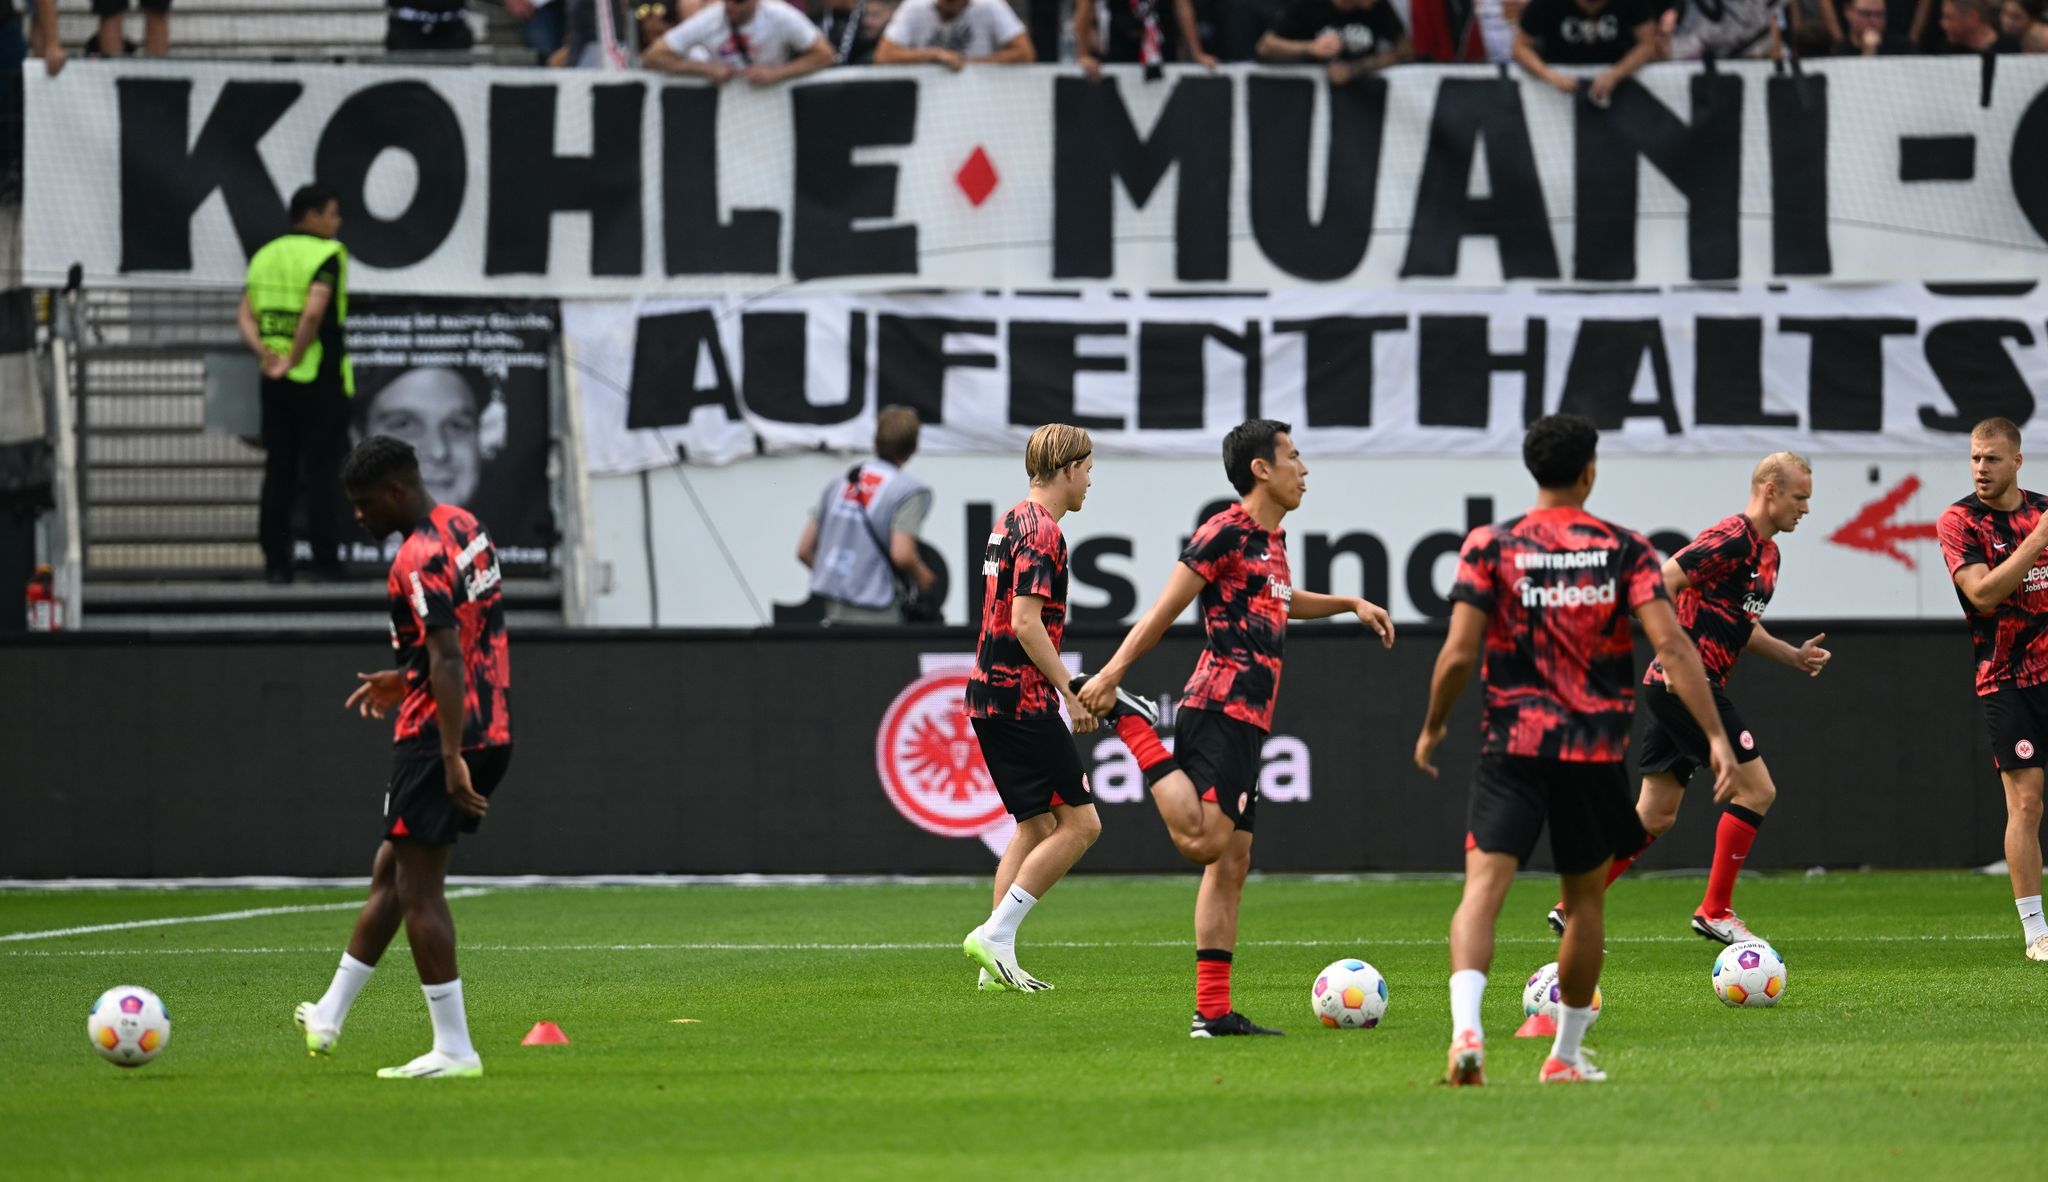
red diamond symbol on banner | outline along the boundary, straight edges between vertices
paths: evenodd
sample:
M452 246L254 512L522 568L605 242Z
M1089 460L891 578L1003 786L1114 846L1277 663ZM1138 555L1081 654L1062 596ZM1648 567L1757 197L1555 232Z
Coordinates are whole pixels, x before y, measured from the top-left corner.
M977 146L955 175L954 180L972 205L979 207L998 186L1000 179L991 162L982 148Z

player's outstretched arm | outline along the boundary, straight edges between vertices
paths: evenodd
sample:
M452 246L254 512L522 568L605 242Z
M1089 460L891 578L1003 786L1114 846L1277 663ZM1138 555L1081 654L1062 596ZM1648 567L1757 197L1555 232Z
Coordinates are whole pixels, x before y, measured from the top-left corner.
M1105 713L1114 705L1116 688L1131 665L1157 644L1167 629L1197 596L1207 581L1183 563L1176 563L1165 588L1146 613L1127 635L1115 654L1083 687L1080 699L1085 708L1098 714Z
M453 627L427 629L425 643L429 656L429 683L435 703L446 789L455 807L468 814L481 817L487 810L487 800L474 790L461 750L466 716L467 675L458 631Z
M1434 778L1440 773L1433 761L1434 752L1446 736L1449 714L1478 664L1488 618L1487 613L1471 603L1459 601L1453 604L1448 634L1434 667L1426 717L1414 751L1414 762L1418 768Z
M1071 677L1062 663L1045 627L1041 615L1045 601L1044 597L1019 594L1012 598L1011 626L1026 654L1041 674L1054 686L1065 701L1075 733L1086 734L1096 729L1099 721L1095 713L1085 708L1067 687Z
M1745 647L1767 658L1817 677L1831 659L1831 652L1819 646L1826 633L1818 634L1796 647L1768 632L1760 622L1753 626L1750 637Z
M1385 609L1362 598L1338 596L1304 591L1298 588L1292 590L1288 611L1289 618L1307 620L1327 618L1348 612L1356 614L1381 640L1384 647L1390 648L1394 640L1394 627Z
M1671 690L1676 693L1709 741L1710 763L1715 774L1715 803L1726 803L1733 796L1736 761L1696 649L1680 625L1670 601L1659 598L1641 604L1634 611L1653 647Z
M1661 568L1661 574L1667 595L1675 599L1681 591L1692 586L1690 577L1680 564L1676 556L1665 560Z

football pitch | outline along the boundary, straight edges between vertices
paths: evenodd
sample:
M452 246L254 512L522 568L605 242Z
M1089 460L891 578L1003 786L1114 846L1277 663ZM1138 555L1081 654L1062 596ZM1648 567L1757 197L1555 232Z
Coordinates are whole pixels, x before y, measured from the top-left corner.
M1073 877L1049 895L1023 927L1019 959L1058 989L1037 995L979 993L957 941L988 909L986 883L648 887L487 887L452 902L481 1080L381 1081L372 1074L429 1046L426 1012L402 934L355 1008L333 1059L308 1058L289 1013L325 988L353 920L354 889L0 892L0 1001L0 1116L8 1178L1163 1178L1608 1176L2019 1177L2038 1169L2048 966L2024 961L2006 880L1959 872L1745 877L1737 903L1788 961L1789 991L1776 1009L1728 1010L1713 997L1708 974L1717 948L1686 930L1699 878L1629 878L1611 897L1604 1012L1588 1039L1610 1083L1540 1088L1534 1080L1549 1040L1516 1040L1522 980L1556 948L1542 918L1553 886L1527 877L1511 893L1486 1004L1489 1086L1455 1091L1439 1086L1448 1034L1444 932L1459 886L1451 879L1258 878L1247 886L1234 986L1237 1007L1286 1038L1191 1040L1193 878ZM175 1028L156 1063L122 1071L90 1052L84 1017L101 989L126 982L161 993ZM1392 1005L1378 1030L1326 1031L1308 1013L1315 971L1343 955L1362 955L1387 976ZM18 933L252 911L260 914L24 940ZM559 1022L571 1046L519 1046L537 1020Z

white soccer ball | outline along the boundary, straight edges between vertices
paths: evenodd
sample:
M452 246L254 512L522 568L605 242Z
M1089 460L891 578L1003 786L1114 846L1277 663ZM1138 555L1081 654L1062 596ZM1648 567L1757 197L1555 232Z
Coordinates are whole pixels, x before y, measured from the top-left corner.
M1776 1005L1782 997L1788 981L1787 969L1780 955L1764 940L1752 940L1735 943L1722 950L1714 963L1712 981L1716 996L1730 1007L1767 1007Z
M1344 1029L1372 1028L1377 1025L1387 1009L1389 994L1385 980L1373 966L1359 959L1347 958L1332 963L1318 974L1313 985L1311 998L1312 1010L1324 1026Z
M160 998L150 990L138 986L120 985L108 990L99 997L89 1014L87 1032L94 1050L110 1062L122 1067L135 1067L151 1062L162 1052L170 1039L171 1023Z
M1558 1020L1562 1003L1558 980L1558 964L1553 962L1543 966L1530 975L1525 985L1523 999L1525 1016L1543 1015L1553 1021ZM1591 1007L1596 1021L1602 1008L1602 995L1596 983Z

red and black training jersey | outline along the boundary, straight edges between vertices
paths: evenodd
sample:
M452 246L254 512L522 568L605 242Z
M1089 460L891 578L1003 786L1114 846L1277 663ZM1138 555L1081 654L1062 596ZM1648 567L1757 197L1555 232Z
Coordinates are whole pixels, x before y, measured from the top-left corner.
M1633 674L1630 618L1635 608L1666 596L1656 550L1641 535L1573 508L1535 509L1508 522L1476 528L1465 540L1450 598L1487 612L1482 671L1484 690L1482 753L1593 763L1620 763L1626 756L1633 702Z
M965 696L969 716L988 718L1042 718L1059 714L1060 695L1028 657L1011 624L1013 600L1020 594L1044 599L1041 617L1055 653L1062 643L1069 585L1068 554L1064 537L1050 512L1028 498L1007 511L989 538L983 561L984 599L975 668L970 675Z
M1196 531L1179 560L1206 581L1197 600L1208 643L1184 691L1179 708L1218 712L1269 732L1278 689L1292 586L1283 530L1267 530L1239 503L1208 519Z
M437 710L430 682L430 656L425 644L428 630L457 628L465 667L465 719L462 749L506 746L512 742L508 698L510 682L508 641L500 592L500 569L495 549L483 526L468 510L442 503L417 524L400 549L389 573L390 624L396 664L409 689L396 714L394 745L439 750Z
M2021 585L1990 613L1979 613L1957 587L1956 595L1971 625L1976 665L1975 686L1979 696L2048 683L2048 554L2026 573ZM1937 521L1937 534L1951 578L1961 567L1978 563L1995 569L2025 539L2048 508L2048 496L2022 490L2022 504L2010 512L1991 509L1974 493L1950 505Z
M1679 592L1674 604L1678 620L1692 639L1711 684L1720 685L1748 643L1757 620L1766 611L1778 578L1780 555L1776 542L1763 539L1747 514L1736 514L1711 526L1673 556L1691 583ZM1660 685L1666 680L1661 664L1651 660L1643 684Z

